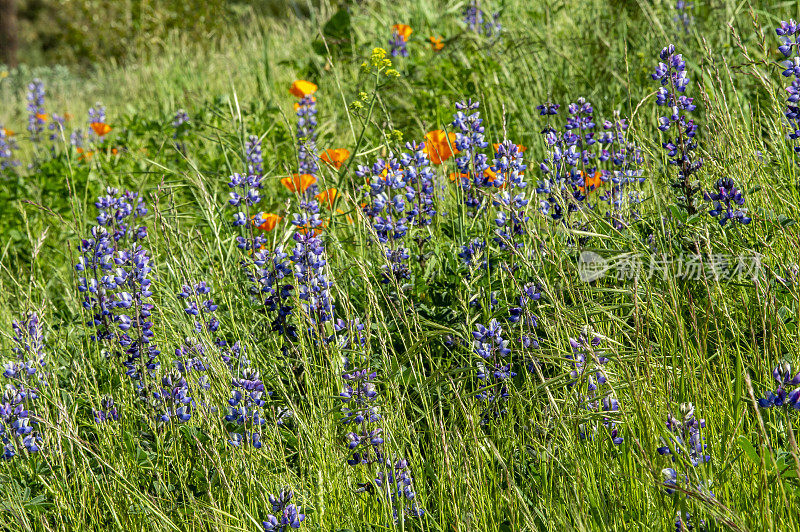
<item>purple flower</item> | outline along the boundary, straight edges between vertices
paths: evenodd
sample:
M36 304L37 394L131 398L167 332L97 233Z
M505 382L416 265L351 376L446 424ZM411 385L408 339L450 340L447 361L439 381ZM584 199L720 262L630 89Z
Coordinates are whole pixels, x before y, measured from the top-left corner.
M7 130L0 123L0 172L10 171L15 167L20 165L20 163L14 156L14 151L18 149L17 145L14 139L9 135Z
M275 514L269 514L266 520L262 522L265 531L270 532L285 532L290 528L298 529L305 518L305 514L300 513L299 509L295 504L290 502L295 494L288 488L280 492L278 496L269 495L269 499L272 506L272 512Z
M674 45L670 44L660 52L660 61L651 77L661 85L656 95L656 104L666 108L666 113L659 118L659 129L665 132L675 130L676 137L669 137L662 145L668 156L669 163L678 167L677 181L673 184L679 195L678 202L689 215L695 214L696 210L694 196L699 190L698 186L692 182L691 177L702 165L702 160L695 160L691 154L698 148L695 139L697 126L687 115L696 109L692 99L684 95L690 80L689 80L685 62L680 54L676 54Z
M800 385L800 372L792 375L792 367L788 362L777 366L773 371L773 377L778 384L778 388L774 391L770 391L765 398L760 398L758 402L760 407L764 408L779 407L784 406L800 410L800 388L787 392L787 388Z
M27 100L28 120L28 125L27 129L30 134L30 138L32 142L37 143L41 140L40 136L44 130L44 125L46 122L46 117L44 105L45 103L45 90L43 82L38 79L34 79L28 86Z
M296 136L298 144L298 174L303 174L316 175L318 168L316 149L316 133L317 119L316 98L311 94L301 97L296 107L297 125ZM306 195L310 197L316 194L317 186L313 183L306 191Z
M507 381L516 376L510 363L506 363L506 357L512 352L508 346L509 342L502 337L503 330L496 319L492 319L487 326L476 324L476 330L472 332L473 338L473 352L481 358L476 362L477 371L476 375L479 381L479 388L475 398L483 405L481 424L488 424L494 419L502 417L507 411L504 405L510 396Z
M704 194L705 199L713 202L713 209L709 210L709 214L714 217L718 217L719 225L724 226L728 220L733 220L742 224L750 224L751 218L747 216L747 209L739 208L744 205L744 199L741 193L736 187L732 178L724 177L717 181L715 186L716 192L708 193Z
M502 30L502 26L499 22L500 15L499 11L488 17L480 7L480 0L471 0L463 10L463 21L469 30L475 33L484 35L489 38L498 36Z
M664 446L658 448L657 452L662 455L671 455L674 463L676 455L685 455L693 467L711 461L711 456L705 454L706 447L700 429L705 428L705 419L697 420L694 415L696 411L691 403L682 403L679 409L680 418L676 418L672 414L668 414L666 424L667 428L672 434L669 442L665 442Z

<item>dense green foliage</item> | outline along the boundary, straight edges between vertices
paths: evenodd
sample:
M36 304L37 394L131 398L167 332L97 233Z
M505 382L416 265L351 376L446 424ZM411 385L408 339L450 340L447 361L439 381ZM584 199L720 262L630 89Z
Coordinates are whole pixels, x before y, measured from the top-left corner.
M150 52L123 66L100 62L88 72L23 68L0 80L0 124L15 132L21 166L2 175L0 190L0 359L13 360L11 322L35 310L44 322L47 382L37 400L41 451L0 462L0 529L81 530L259 529L271 510L268 495L290 486L311 530L674 530L677 512L710 530L800 530L800 412L787 408L759 409L756 402L776 387L771 372L781 362L800 367L800 299L798 271L800 176L783 117L786 95L774 29L780 20L800 17L795 2L698 2L688 31L673 20L674 6L667 2L622 1L482 2L500 12L501 38L487 38L464 28L461 4L430 0L313 6L310 17L256 20L207 42L175 33L137 44ZM248 135L261 137L265 178L259 210L284 216L266 245L293 247L291 218L299 201L280 181L298 170L293 103L288 89L296 78L315 82L319 149L347 148L352 157L338 170L320 165L319 190L336 187L338 212L321 208L327 273L336 317L365 323L364 357L377 375L378 402L390 455L408 457L423 518L392 520L392 503L356 488L372 479L366 469L348 466L347 429L341 424L342 357L354 357L352 348L311 334L296 291L292 295L299 340L290 343L270 330L270 313L251 295L236 238L249 230L234 226L228 183L232 174L244 171ZM436 216L430 226L413 228L409 279L382 282L387 263L370 220L360 207L369 190L354 172L439 128L450 130L455 101L477 99L489 144L509 140L524 146L529 219L518 255L490 242L485 257L497 265L487 270L465 265L459 255L470 239L494 236L497 206L471 217L458 187L448 179L455 157L436 167ZM98 213L93 203L107 186L136 191L148 204L146 248L152 257L154 343L162 350L159 377L172 367L173 352L192 336L206 347L212 384L203 396L210 407L183 423L157 424L141 400L119 359L92 338L74 265ZM616 112L629 119L628 137L643 150L641 201L623 228L613 225L601 210L579 209L566 225L540 213L535 190L546 148L536 105L549 101L561 104L560 115L581 96L593 104L598 125ZM672 183L677 175L662 148L653 74L660 50L672 42L687 62L702 168L693 176L705 191L727 176L743 191L751 223L719 225L706 202L696 216L679 209ZM211 286L224 339L243 344L269 392L260 449L231 446L225 420L232 376L205 329L198 334L178 295L183 285L204 280ZM512 368L506 414L483 425L472 332L496 318L510 341ZM603 414L577 400L570 343L586 326L599 335L607 382L620 408L607 414L624 441L613 444ZM665 421L684 403L693 403L710 460L694 468L684 453L671 458L656 451L671 440ZM689 257L761 257L756 278L646 274L649 264L677 264ZM55 146L27 141L26 86L34 75L44 80L47 112L73 115ZM638 256L646 270L636 278L581 280L581 255ZM69 135L97 100L106 104L111 131L88 158L69 144ZM395 23L410 24L409 58L391 58L397 77L372 67L373 48L386 48ZM505 321L527 282L540 286L535 325ZM92 412L111 393L121 414L118 422L96 424ZM691 481L673 494L666 493L662 470L672 467ZM98 40L86 54L98 62L106 45ZM180 108L191 118L176 130L171 123ZM537 336L539 349L521 347L525 335ZM427 37L441 36L445 47L434 52ZM292 411L291 422L277 423L284 408Z

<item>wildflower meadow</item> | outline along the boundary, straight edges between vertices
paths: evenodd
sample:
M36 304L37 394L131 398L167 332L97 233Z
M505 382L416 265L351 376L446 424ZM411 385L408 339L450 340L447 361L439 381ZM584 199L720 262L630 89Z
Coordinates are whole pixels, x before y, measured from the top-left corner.
M0 530L481 531L589 530L800 531L800 23L800 5L789 1L409 0L320 1L277 15L242 16L196 39L177 32L135 42L136 57L112 61L95 46L90 65L0 67Z

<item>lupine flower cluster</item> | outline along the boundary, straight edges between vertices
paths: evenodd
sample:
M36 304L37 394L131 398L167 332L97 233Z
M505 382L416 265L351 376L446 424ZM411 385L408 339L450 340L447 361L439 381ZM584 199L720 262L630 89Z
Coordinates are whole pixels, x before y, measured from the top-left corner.
M115 243L105 226L93 226L91 230L91 237L83 239L79 248L81 256L75 268L78 273L78 291L84 294L83 307L90 313L91 317L87 325L96 329L95 333L90 337L95 341L107 341L116 338L116 331L112 326L115 318L112 311L115 307L113 291L117 288L114 272L116 266L114 262Z
M299 175L308 175L315 176L318 170L316 140L317 113L315 93L318 87L310 82L302 81L295 82L290 92L299 98L299 102L295 105L297 118L297 127L296 136L298 143L298 158L299 162L298 171ZM311 194L316 193L316 185L311 185Z
M176 113L173 119L172 123L172 127L177 130L184 124L189 123L189 116L184 109L179 109Z
M350 360L345 360L345 371L342 375L344 386L340 396L345 406L342 409L342 424L353 426L353 430L347 433L348 448L353 456L347 461L350 466L366 465L384 461L382 429L376 425L382 419L375 404L378 394L374 383L377 373L365 368L351 368Z
M300 212L295 214L292 222L298 229L293 236L295 243L291 256L297 284L297 291L306 318L309 322L311 333L322 337L322 325L333 318L333 305L330 292L331 283L327 279L325 268L327 263L324 245L318 233L320 227L323 223L319 216L319 203L315 200L304 200L299 204Z
M231 190L229 203L234 207L245 208L234 214L233 226L253 225L252 220L256 219L255 206L260 202L263 176L257 173L248 171L247 174L236 173L231 176L228 185ZM249 226L249 237L237 235L237 246L243 250L256 250L262 247L266 241L265 237L253 234L253 228ZM248 169L258 169L261 162L247 160ZM258 152L250 151L260 159L260 148Z
M492 181L496 178L490 171L487 155L479 152L489 145L485 139L483 121L480 117L479 102L470 100L455 103L456 112L452 124L456 132L455 148L459 151L459 155L456 160L458 182L462 188L464 196L464 203L472 209L481 210L485 200L476 189L482 187L493 187Z
M791 391L787 391L788 387L796 386L800 385L800 371L792 376L792 366L787 362L775 367L772 374L778 385L777 389L768 393L766 397L759 399L758 403L761 408L784 407L800 410L800 388Z
M14 157L14 151L18 149L17 145L12 136L11 132L0 125L0 172L10 171L21 163Z
M695 410L692 403L682 403L679 408L680 418L676 418L672 414L668 414L666 424L667 428L672 434L668 443L657 449L659 454L672 456L673 463L678 455L684 455L694 468L711 460L711 455L705 454L706 446L700 429L705 428L705 419L695 419Z
M57 144L61 138L61 135L64 130L65 122L66 118L62 115L56 113L52 113L50 122L48 125L48 130L51 132L49 136L49 140L53 143L52 150L55 150Z
M477 237L461 246L461 252L457 255L468 268L490 269L491 265L491 261L486 249L487 245L486 240Z
M625 440L620 436L615 422L608 416L619 410L619 402L607 385L607 377L605 367L608 361L603 352L597 349L602 342L601 337L591 331L589 327L584 327L578 337L569 339L572 353L566 356L571 365L569 387L575 391L579 408L595 412L600 412L604 415L602 423L614 445L619 445ZM586 426L580 426L581 437L591 439L597 431L596 427L590 431Z
M124 362L126 374L135 381L138 390L142 390L144 376L155 377L155 370L160 366L156 360L160 352L152 342L154 335L150 319L154 306L149 301L152 295L150 274L152 270L150 257L147 251L135 244L131 250L120 250L114 260L117 267L114 278L117 291L115 295L114 306L117 312L114 321L120 331L116 337L127 358Z
M525 227L529 219L526 211L529 201L521 192L514 194L515 189L524 189L527 185L522 172L528 167L523 163L522 153L518 146L509 141L505 141L496 148L494 164L491 169L494 177L491 185L504 189L495 196L493 203L499 208L495 220L497 227L495 241L502 250L508 247L518 249L523 245L517 239L526 233Z
M477 377L480 381L478 393L475 397L482 403L481 423L486 424L505 415L507 411L505 404L510 397L507 381L516 376L511 364L506 360L511 351L508 347L508 341L502 337L502 328L495 319L491 319L488 328L481 324L477 324L477 329L473 333L473 352L481 358L477 364Z
M396 521L402 514L397 510L404 509L403 515L411 517L421 517L425 512L416 503L411 472L406 459L393 459L387 456L384 449L385 442L382 429L377 424L382 420L375 403L378 397L378 392L374 382L377 376L376 372L364 367L352 367L350 359L344 358L345 370L341 377L345 384L340 396L345 405L342 409L342 423L348 426L353 425L354 429L346 435L348 449L352 456L347 462L351 466L369 467L373 464L377 466L374 482L360 483L358 490L364 492L377 491L378 496L386 496L393 509L393 516ZM346 335L346 345L353 347L352 336L359 337L359 345L363 346L363 325L356 320L350 323L339 320L337 324L336 330L354 330Z
M688 118L688 114L697 109L692 99L684 94L690 81L686 69L686 63L681 54L676 54L674 45L670 44L660 52L660 62L651 77L660 83L656 101L658 106L666 107L669 113L659 118L659 129L665 133L674 128L676 136L668 138L662 145L666 152L670 164L677 166L678 172L676 181L673 185L679 195L678 200L688 214L695 214L696 210L694 196L700 188L691 180L691 176L702 167L702 159L695 160L692 154L697 148L695 137L698 128L694 121Z
M294 286L291 282L293 278L293 270L287 253L285 253L282 246L278 246L272 251L263 248L254 254L254 263L256 267L256 273L252 280L254 284L252 289L264 293L264 303L267 311L275 314L271 324L272 330L293 341L297 336L296 327L289 322L289 317L292 313L291 296Z
M375 480L375 485L380 495L388 495L393 509L393 517L396 522L399 517L399 509L404 510L404 514L412 518L418 518L423 516L426 511L417 505L412 476L407 459L399 459L394 461L387 459L382 465L382 470L378 471Z
M144 202L137 194L130 191L120 194L118 190L108 187L105 196L100 196L95 203L99 213L96 219L98 225L92 227L90 238L83 239L80 246L81 257L75 267L79 275L79 291L85 294L83 305L91 314L91 320L88 324L97 330L92 340L110 340L116 338L116 334L111 324L117 320L112 311L117 305L113 292L118 289L123 276L118 270L116 250L118 246L143 240L148 234L145 226L132 226L131 222L146 215L148 211Z
M189 122L189 116L185 110L179 109L176 113L171 123L174 130L173 134L173 138L176 142L176 146L178 151L185 154L186 150L186 144L180 140L185 136Z
M232 427L229 431L229 443L236 447L251 447L257 449L262 447L260 427L267 422L262 412L266 404L266 399L272 392L265 392L265 387L259 372L251 367L243 348L238 348L238 360L231 360L229 365L234 376L232 382L231 397L228 401L229 412L224 418Z
M117 421L119 418L119 414L113 399L109 394L101 398L100 409L93 409L94 423L101 424L112 421Z
M791 19L787 21L781 21L776 31L782 42L778 49L786 59L783 63L784 70L782 72L783 77L792 78L792 82L786 89L788 94L787 105L785 116L788 122L789 128L788 138L795 142L794 151L800 154L800 146L796 142L800 137L800 91L800 25L795 21Z
M690 532L696 529L694 522L693 516L687 511L682 512L678 511L675 518L675 532ZM702 531L705 526L705 521L700 519L698 525Z
M14 346L13 350L17 360L5 362L2 375L6 381L0 397L0 444L2 444L2 459L9 460L21 452L23 448L29 453L34 453L40 450L42 438L37 428L38 423L35 409L40 385L44 384L43 375L40 370L45 367L44 343L41 325L37 313L32 313L22 322L14 321L12 325Z
M27 100L28 118L28 125L27 129L30 134L30 138L32 142L37 143L41 140L40 136L44 130L47 119L45 112L45 90L43 82L38 79L34 79L28 86Z
M557 114L558 106L548 102L537 107L541 116L547 117L547 125L542 131L546 146L546 154L539 166L544 178L538 183L536 192L545 197L540 202L540 211L554 220L561 220L584 206L591 209L597 208L598 203L589 201L592 194L610 206L605 213L618 228L625 224L622 217L623 199L630 203L636 203L640 200L635 192L630 192L624 197L623 190L629 185L642 182L641 171L638 167L643 161L640 150L626 139L627 121L619 118L616 113L613 121L605 120L601 123L603 132L598 133L592 105L582 97L568 106L568 115L562 133L551 126L551 117Z
M169 417L175 417L182 422L188 421L191 417L192 412L200 406L209 408L212 412L217 410L213 407L209 407L208 402L204 397L211 386L209 379L209 363L205 353L205 347L197 338L187 337L181 346L175 349L174 370L162 378L162 387L158 399L162 400L163 411L168 414L166 418L162 415L162 421L167 422ZM218 338L215 344L219 347L223 347L226 343ZM217 321L213 317L208 321ZM211 300L211 306L215 306Z
M413 31L410 26L403 24L397 24L392 27L392 36L389 42L391 56L395 57L399 56L404 57L408 57L407 42L410 35Z
M127 191L121 194L117 188L107 187L105 196L100 196L95 203L99 213L96 219L99 226L108 228L112 234L114 241L118 243L127 237L132 242L137 242L147 237L146 226L130 227L126 220L135 220L147 215L148 211L143 198L139 197L138 193Z
M686 491L692 489L701 494L708 497L715 497L714 493L707 489L702 480L693 486L691 481L688 475L679 476L678 472L673 468L664 468L661 472L663 480L664 491L669 495L675 494L678 491ZM679 479L681 482L679 485Z
M604 120L602 124L604 130L598 140L602 148L598 157L598 162L611 161L613 170L601 170L601 176L607 176L608 189L600 195L600 199L608 203L611 208L605 213L616 229L622 229L633 219L638 219L638 212L631 208L642 201L638 191L630 186L646 182L641 167L644 162L644 158L639 147L627 139L626 132L629 126L626 119L620 118L619 113L615 111L613 120ZM630 208L630 212L625 212L626 205Z
M186 301L187 307L184 309L187 314L195 318L194 331L198 334L204 330L210 333L216 333L220 325L214 314L218 307L214 302L212 297L207 295L212 291L205 281L200 281L192 286L188 285L183 285L182 290L177 296Z
M677 0L674 8L675 12L673 16L673 20L678 30L686 34L689 34L694 23L695 18L693 14L694 4L693 2L688 2L684 0Z
M269 500L272 506L272 512L275 514L269 514L266 521L261 522L266 532L286 532L289 528L300 529L301 523L305 518L305 515L301 513L299 509L294 503L290 502L295 494L288 488L280 492L278 496L269 495Z
M409 142L405 146L408 151L402 154L398 162L397 158L379 159L371 167L359 166L355 173L358 178L367 180L366 195L362 210L371 223L387 263L383 268L382 282L389 283L393 281L401 282L411 278L408 262L410 255L406 237L411 229L416 226L424 227L431 223L436 212L433 201L434 189L434 173L422 144ZM420 252L425 241L419 239L417 242Z
M470 31L490 37L495 37L499 35L503 26L499 23L500 13L496 12L488 17L485 12L481 9L479 0L471 0L463 10L463 22Z
M741 208L745 202L741 192L736 187L735 183L732 178L725 177L719 179L715 185L715 192L704 192L704 198L709 201L713 201L713 208L709 210L709 214L714 217L718 217L719 225L724 226L728 220L733 220L741 224L750 224L751 218L747 216L747 208Z

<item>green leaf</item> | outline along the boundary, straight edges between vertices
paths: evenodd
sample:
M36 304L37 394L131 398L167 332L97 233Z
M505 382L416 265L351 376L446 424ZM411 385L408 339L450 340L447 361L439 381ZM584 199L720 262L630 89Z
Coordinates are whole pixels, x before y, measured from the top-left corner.
M760 457L756 449L752 444L745 436L741 435L738 439L738 443L745 455L753 464L760 465L761 461Z

